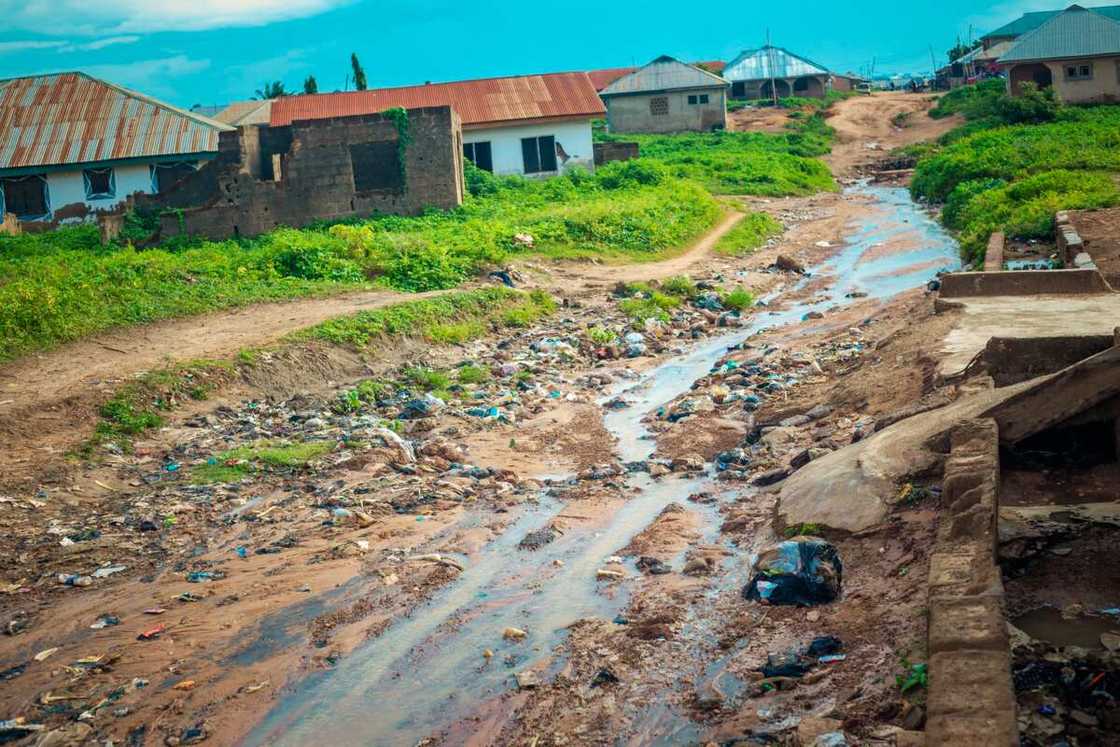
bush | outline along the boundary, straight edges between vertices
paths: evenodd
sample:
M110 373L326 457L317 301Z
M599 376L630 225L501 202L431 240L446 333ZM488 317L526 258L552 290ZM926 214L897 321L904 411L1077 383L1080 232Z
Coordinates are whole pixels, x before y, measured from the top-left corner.
M1009 124L1034 123L1035 124L1052 121L1057 117L1059 106L1052 88L1040 90L1034 83L1024 83L1021 87L1019 96L1004 95L997 100L995 110L1000 119Z
M996 230L1004 231L1009 237L1021 239L1048 238L1053 235L1055 214L1060 210L1099 208L1120 203L1120 192L1111 174L1078 172L1058 170L1034 175L1016 182L978 192L960 209L958 221L962 229L961 240L962 248L968 257L974 260L982 257L989 237Z
M754 305L754 298L752 294L741 286L734 290L721 296L721 303L726 307L733 310L742 311Z
M958 87L940 96L936 104L929 112L930 117L937 119L943 118L959 113L971 120L992 116L996 113L996 102L1005 95L1006 85L1003 79L996 78L983 81L976 84Z
M947 198L941 216L944 224L950 228L959 229L963 227L963 219L962 214L969 201L979 194L989 190L1004 186L1006 182L1001 179L989 179L970 180L958 184Z
M690 299L694 298L697 294L697 285L687 276L675 276L669 278L662 282L661 289L664 293L674 296Z

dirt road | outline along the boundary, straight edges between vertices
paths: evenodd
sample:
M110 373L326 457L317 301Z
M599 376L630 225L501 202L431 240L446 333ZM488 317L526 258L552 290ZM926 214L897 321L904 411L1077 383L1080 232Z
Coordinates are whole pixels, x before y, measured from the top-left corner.
M853 175L858 166L881 160L884 154L895 148L918 142L931 141L963 122L957 116L936 120L925 115L933 105L935 96L898 92L881 92L866 96L857 96L838 103L830 111L827 123L837 131L831 155L825 159L838 177Z

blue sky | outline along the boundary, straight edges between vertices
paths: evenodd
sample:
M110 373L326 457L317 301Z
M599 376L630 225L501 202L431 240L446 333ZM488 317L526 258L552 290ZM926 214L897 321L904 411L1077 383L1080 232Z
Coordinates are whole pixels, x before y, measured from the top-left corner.
M515 74L637 65L665 53L687 60L731 59L738 51L765 43L767 27L774 42L838 71L862 71L875 57L878 71L928 71L931 45L939 65L958 36L979 35L1029 10L1062 8L1061 0L1009 0L986 7L974 0L911 0L907 3L872 0L852 4L821 0L692 4L668 1L572 0L562 4L525 3L512 0L477 0L471 3L448 0L6 0L0 0L0 78L78 69L184 106L219 104L250 97L266 80L283 80L289 88L298 88L307 74L315 74L322 92L344 87L352 50L359 54L371 87Z

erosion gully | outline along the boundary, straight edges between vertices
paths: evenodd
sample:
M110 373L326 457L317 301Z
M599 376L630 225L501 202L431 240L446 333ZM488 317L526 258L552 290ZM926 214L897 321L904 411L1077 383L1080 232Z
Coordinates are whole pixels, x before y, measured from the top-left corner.
M518 550L520 538L562 516L566 505L544 493L495 539L475 554L461 558L467 569L429 602L344 658L333 669L308 677L282 699L244 741L249 745L414 745L428 735L457 734L454 741L464 741L470 728L460 722L511 691L514 673L535 667L545 680L560 668L566 627L583 617L614 618L625 610L628 600L627 585L597 582L596 570L657 516L666 505L713 485L712 475L655 481L640 471L625 478L629 500L600 520L573 523L560 538L536 551ZM631 406L607 412L603 423L617 439L617 455L623 463L649 459L655 446L642 422L645 416L684 393L731 349L764 330L796 325L806 314L851 303L849 293L882 300L924 284L939 268L955 268L960 263L957 243L911 201L906 189L861 184L848 188L848 194L872 202L835 254L790 289L795 292L813 282L812 299L780 307L777 293L756 310L749 325L710 339L687 352L618 385L603 400L622 395ZM647 705L639 718L643 743L678 743L699 736L699 727L668 703ZM707 594L718 594L746 582L751 548L727 546L731 554ZM718 504L697 507L704 515L703 542L720 543ZM700 641L709 636L711 623L695 612L687 621L685 633ZM724 674L719 660L698 665L697 680L711 682ZM503 641L500 634L508 626L528 631L526 642ZM727 676L719 683L724 693L736 694L738 685ZM487 664L481 654L489 647L496 655ZM640 576L631 559L628 571L631 577Z

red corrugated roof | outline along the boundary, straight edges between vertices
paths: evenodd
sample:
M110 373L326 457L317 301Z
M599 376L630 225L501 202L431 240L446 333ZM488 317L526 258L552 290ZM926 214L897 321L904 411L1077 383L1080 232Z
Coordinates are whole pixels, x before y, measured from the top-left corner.
M233 128L80 73L62 73L0 81L0 169L97 162L140 157L190 154L217 151L219 131Z
M413 108L450 105L458 114L464 126L563 117L597 117L605 114L605 109L587 75L581 72L497 78L353 92L282 97L273 103L270 122L271 126L285 126L295 121L375 113L393 107Z
M615 81L638 70L638 67L620 67L588 71L588 75L597 91L601 91ZM702 66L712 72L718 74L722 72L726 64L722 61L709 61L707 62L689 63L695 66Z

